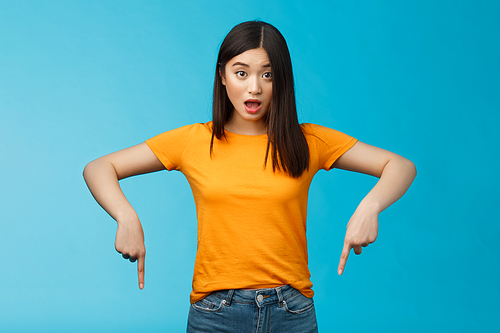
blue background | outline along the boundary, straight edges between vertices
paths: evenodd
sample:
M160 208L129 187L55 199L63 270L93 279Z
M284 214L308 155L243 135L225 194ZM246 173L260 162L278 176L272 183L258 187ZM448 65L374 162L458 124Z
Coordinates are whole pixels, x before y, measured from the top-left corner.
M140 216L145 230L147 251L145 290L137 288L136 265L125 262L114 250L115 223L94 201L80 176L86 163L104 154L134 145L164 131L192 123L210 121L212 86L217 49L227 32L238 23L259 18L277 26L288 41L294 67L300 120L336 128L368 143L399 153L416 163L419 175L405 197L381 214L379 239L359 256L350 255L344 276L336 275L346 225L357 204L375 183L376 178L343 171L319 172L311 186L308 227L310 264L320 331L327 332L368 330L374 332L497 332L500 328L500 289L498 191L500 84L500 1L234 1L0 1L0 251L2 258L0 281L0 332L181 332L185 330L196 247L195 208L189 186L180 172L161 172L122 180L121 186Z

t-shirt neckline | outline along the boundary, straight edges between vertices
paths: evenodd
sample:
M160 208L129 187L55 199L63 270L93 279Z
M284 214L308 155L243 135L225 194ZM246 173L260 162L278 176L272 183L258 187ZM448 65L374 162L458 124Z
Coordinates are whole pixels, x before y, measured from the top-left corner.
M226 136L240 137L249 138L262 138L267 137L267 133L258 135L239 134L237 133L231 132L226 129L224 129L224 134L225 132Z

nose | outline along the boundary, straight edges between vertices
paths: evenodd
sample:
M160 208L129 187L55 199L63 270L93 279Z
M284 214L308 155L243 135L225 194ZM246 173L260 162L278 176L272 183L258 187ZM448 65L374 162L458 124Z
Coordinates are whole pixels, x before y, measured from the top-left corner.
M262 93L261 85L260 81L258 77L255 76L249 80L248 83L248 92L253 95L258 95Z

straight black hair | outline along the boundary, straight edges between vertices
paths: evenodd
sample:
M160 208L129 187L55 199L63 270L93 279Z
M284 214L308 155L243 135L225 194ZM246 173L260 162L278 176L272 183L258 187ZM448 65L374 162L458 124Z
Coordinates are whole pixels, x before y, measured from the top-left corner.
M235 26L228 34L222 43L219 51L215 73L213 103L213 126L210 150L212 154L214 137L220 140L225 135L224 124L229 121L232 115L234 108L227 94L226 89L222 82L221 74L224 75L226 64L234 57L250 49L263 48L266 52L271 65L272 79L272 102L265 119L267 126L268 141L264 164L266 167L270 148L271 152L273 171L282 170L291 177L298 178L309 168L309 151L307 142L301 127L298 121L294 89L293 71L289 51L285 40L281 33L273 26L261 21L248 21Z

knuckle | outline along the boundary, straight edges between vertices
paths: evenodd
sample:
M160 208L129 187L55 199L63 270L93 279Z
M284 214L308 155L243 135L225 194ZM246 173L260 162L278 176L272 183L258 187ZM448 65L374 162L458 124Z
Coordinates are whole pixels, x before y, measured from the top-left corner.
M351 240L351 244L354 246L357 246L361 244L361 240L358 238L354 238Z

